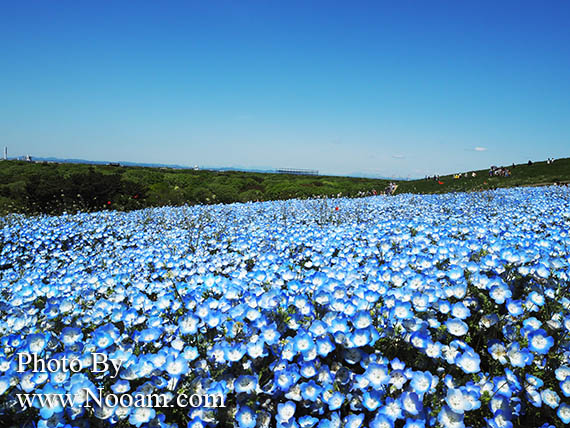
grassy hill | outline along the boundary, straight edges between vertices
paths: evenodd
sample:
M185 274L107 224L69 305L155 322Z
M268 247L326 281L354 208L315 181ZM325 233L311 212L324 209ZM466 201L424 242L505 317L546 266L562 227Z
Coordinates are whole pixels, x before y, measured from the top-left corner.
M166 205L224 203L311 197L316 195L331 196L339 195L352 197L380 193L386 188L389 180L331 176L307 176L246 172L179 169L58 163L34 163L18 161L0 161L0 213L16 212L33 213L60 213L64 211L114 209L127 210ZM440 193L458 191L473 191L504 187L570 183L570 158L556 160L551 166L544 162L510 167L511 177L489 177L488 170L476 170L476 177L471 177L471 170L467 178L454 179L453 175L441 176L439 181L427 180L399 181L396 193Z
M570 158L557 159L552 165L545 162L536 162L531 165L523 164L506 166L512 174L508 177L489 176L489 170L475 170L476 177L471 176L472 171L467 171L469 176L455 179L453 175L440 176L439 180L442 184L432 179L428 180L399 181L396 193L440 193L466 191L475 191L491 189L502 187L533 186L548 185L556 183L570 184Z

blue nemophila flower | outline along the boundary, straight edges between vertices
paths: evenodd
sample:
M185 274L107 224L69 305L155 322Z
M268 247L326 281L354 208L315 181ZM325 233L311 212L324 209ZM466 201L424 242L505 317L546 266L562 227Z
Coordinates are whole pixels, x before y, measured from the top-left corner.
M382 400L383 396L379 391L375 390L365 391L362 397L362 405L369 411L374 411L382 404Z
M324 336L327 332L327 326L323 321L319 320L314 320L309 329L309 331L313 337L317 337Z
M412 303L415 311L418 312L423 312L427 311L429 303L429 296L425 294L420 293L416 293L412 298Z
M246 375L242 375L237 378L235 382L234 388L237 393L253 393L257 386L257 378L254 376Z
M456 413L462 414L466 411L470 410L472 406L470 400L466 397L461 389L450 388L447 392L446 396L445 401L451 410Z
M508 352L509 361L513 367L519 367L521 368L532 363L533 359L533 356L526 347L521 349L518 342L515 342L509 345Z
M464 273L462 269L458 267L454 267L456 268L451 269L447 274L449 278L453 281L457 281L459 279L463 277Z
M193 416L195 417L190 416L191 418L187 425L187 428L206 428L206 422L204 422L200 416Z
M425 428L425 421L421 419L407 419L404 428Z
M10 387L11 386L10 377L6 376L2 376L1 378L0 376L0 396L2 396Z
M262 335L265 342L269 345L273 345L277 343L280 337L280 334L275 324L270 324L263 328Z
M529 317L523 321L523 330L525 333L533 331L538 329L542 327L542 322L535 317Z
M442 344L439 342L428 342L426 347L425 350L426 355L431 358L440 358L442 349Z
M249 342L247 345L247 352L249 356L253 359L264 357L268 355L266 351L265 350L265 345L262 339L260 339L254 342Z
M317 400L321 394L322 388L318 385L312 380L308 381L310 382L305 382L300 384L301 395L303 399L308 401L313 402Z
M489 427L494 428L513 428L513 424L511 420L510 414L501 410L497 410L493 415L492 419L486 418Z
M455 412L446 405L444 405L438 414L438 421L442 427L447 428L464 428L465 426L463 422L463 414Z
M319 421L320 420L315 417L308 415L301 417L298 419L298 423L300 428L311 428L315 426Z
M179 321L179 329L180 333L186 335L186 334L191 335L196 333L197 331L200 319L191 314L186 316Z
M134 426L139 427L143 424L147 423L156 416L156 412L153 408L149 407L135 407L131 412L129 418L129 423Z
M412 334L410 341L412 345L416 348L421 349L421 350L426 349L430 342L430 338L427 332L423 331L417 331Z
M250 407L245 405L239 406L235 417L239 427L242 428L251 428L255 427L257 418L255 413Z
M295 352L305 354L314 348L315 345L310 335L304 332L299 332L295 337L293 343Z
M551 389L546 389L541 392L541 396L543 403L550 407L554 409L558 407L560 403L560 398L556 392Z
M318 338L316 342L317 353L321 356L326 356L332 352L335 348L335 347L334 343L327 337L323 337L325 338Z
M503 343L502 343L497 340L490 340L488 350L491 355L493 359L498 360L502 364L507 364L507 350Z
M372 319L369 312L363 311L359 311L353 316L352 321L353 325L358 329L365 329L371 325L372 325Z
M415 392L405 391L400 398L402 406L406 413L411 415L416 416L423 410L423 405L421 400L419 396Z
M247 350L246 346L240 343L228 344L226 343L223 349L224 351L224 356L228 361L235 362L239 361L243 357Z
M288 368L275 372L275 382L279 388L283 391L288 391L292 386L292 385L296 383L300 377L300 375L297 370L297 369L293 367Z
M304 362L301 366L299 372L303 377L308 378L314 377L317 373L317 370L314 363L310 361L306 362Z
M82 331L78 328L70 327L63 327L61 335L61 340L64 344L69 347L74 345L83 339L83 335Z
M121 379L117 381L111 386L111 390L116 394L123 394L129 391L130 389L130 384L127 380L123 380Z
M508 299L507 302L506 306L508 311L510 315L514 317L518 317L524 313L523 307L522 306L522 302L519 300L512 300Z
M469 317L470 315L470 311L465 305L463 302L458 302L454 304L453 303L451 310L451 315L456 318L463 320Z
M35 400L33 403L35 407L39 409L40 416L44 419L49 419L55 414L61 413L64 409L61 400L55 400L44 400L43 404L40 400ZM49 394L53 397L59 395L64 394L64 390L59 387L55 387L50 384L48 384L43 387L40 392L45 395Z
M536 310L535 306L536 307L540 307L544 305L545 301L545 300L544 296L536 291L532 291L528 296L526 304L530 306L528 307L533 309L530 310Z
M161 329L156 327L151 327L153 328L149 328L142 330L139 334L139 340L144 343L155 342L153 341L159 340L158 339L162 333Z
M389 417L384 414L380 413L377 413L373 420L372 420L370 424L370 428L394 428L394 421Z
M550 274L549 269L544 263L539 263L539 264L535 269L536 274L541 278L545 279L549 278Z
M433 378L430 372L427 371L423 372L416 371L418 372L413 372L411 382L411 386L415 392L421 395L425 393L430 390L432 383Z
M383 406L380 408L379 413L384 414L393 421L395 421L402 418L403 416L402 408L402 404L399 398L395 399L391 397L387 397Z
M398 319L408 319L412 317L413 317L413 312L411 308L411 304L409 302L405 302L397 301L393 309L393 316Z
M390 378L388 371L388 367L383 364L374 363L370 363L367 368L363 376L368 382L374 388L378 389L389 382Z
M350 329L348 325L347 320L341 317L337 316L331 322L329 329L328 329L330 333L334 334L340 332L345 333L349 332Z
M561 381L560 381L559 385L562 393L565 397L570 397L570 376L567 376L565 380Z
M349 346L359 348L366 346L371 342L371 335L370 329L366 328L364 329L360 329L356 330L350 335L348 340L349 342Z
M492 299L498 304L502 304L508 299L512 297L512 292L507 284L502 281L497 279L493 281L489 284L491 287L489 294Z
M290 421L294 416L296 408L296 404L291 401L286 401L288 402L278 404L277 409L277 422L282 423L286 423Z
M566 380L570 375L570 366L565 365L560 367L555 370L555 376L557 380L562 381Z
M42 353L46 346L49 336L45 334L37 333L39 334L32 334L27 337L27 348L29 353L38 355Z
M338 391L335 391L327 397L326 396L324 401L326 402L330 411L334 411L340 409L340 408L344 402L345 398L344 394Z
M455 336L461 336L465 335L468 331L469 328L467 324L459 319L453 318L445 322L445 324L449 333Z
M164 366L167 373L171 376L175 377L179 376L184 375L189 372L188 360L182 356L176 357L172 355L167 358Z
M566 403L561 403L559 407L558 408L557 414L561 421L565 424L570 424L570 405Z
M554 339L547 334L545 330L539 329L529 333L528 335L529 349L533 352L541 354L547 354L549 350L554 344Z
M469 349L456 358L456 364L466 373L475 373L479 372L480 368L480 356L471 349Z
M352 414L344 418L344 427L347 428L359 428L361 427L365 417L365 415L361 413L362 414Z

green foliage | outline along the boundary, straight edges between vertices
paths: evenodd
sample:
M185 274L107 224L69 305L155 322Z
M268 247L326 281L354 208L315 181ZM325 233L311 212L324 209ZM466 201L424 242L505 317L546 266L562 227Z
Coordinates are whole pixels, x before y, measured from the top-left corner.
M233 171L216 171L162 168L128 167L77 164L35 163L16 161L1 161L0 166L0 214L18 212L34 214L41 213L57 214L66 211L90 211L106 209L129 210L155 206L195 204L225 203L300 198L345 196L354 197L381 193L388 184L387 180L347 177L290 175ZM570 183L570 159L560 159L549 165L545 162L510 167L511 177L489 177L488 170L476 171L477 175L454 179L452 175L440 177L443 184L430 180L399 181L396 193L440 193L458 191L473 191L504 187L566 183Z
M335 196L341 193L346 196L358 196L375 189L384 189L386 180L365 179L345 177L305 176L229 171L202 171L162 168L130 167L115 167L103 165L61 164L52 163L48 164L13 161L0 161L0 213L20 212L32 214L42 213L57 214L62 212L91 211L106 209L128 210L154 206L243 202L321 196Z

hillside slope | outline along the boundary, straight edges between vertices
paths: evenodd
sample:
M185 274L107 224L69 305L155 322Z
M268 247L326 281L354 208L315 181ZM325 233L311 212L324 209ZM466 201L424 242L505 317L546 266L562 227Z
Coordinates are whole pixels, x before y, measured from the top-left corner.
M547 185L557 183L566 184L570 183L570 158L563 158L555 161L551 165L545 162L537 162L530 165L524 164L505 166L511 172L509 177L489 176L489 170L468 171L468 176L457 179L453 175L440 176L439 180L425 179L398 182L396 193L438 193L485 190L503 187L534 186ZM471 172L476 172L476 177L472 177Z

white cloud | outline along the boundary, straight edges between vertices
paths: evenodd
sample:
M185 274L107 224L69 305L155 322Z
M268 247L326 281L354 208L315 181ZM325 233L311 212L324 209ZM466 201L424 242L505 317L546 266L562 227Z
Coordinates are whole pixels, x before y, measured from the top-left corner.
M485 151L488 149L484 147L478 147L480 146L476 147L475 146L474 151L481 152Z
M398 159L404 159L405 157L405 156L400 154L399 154L392 155L393 158Z

